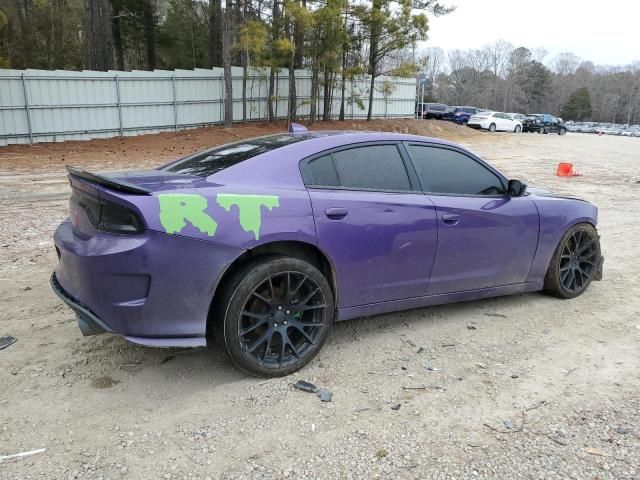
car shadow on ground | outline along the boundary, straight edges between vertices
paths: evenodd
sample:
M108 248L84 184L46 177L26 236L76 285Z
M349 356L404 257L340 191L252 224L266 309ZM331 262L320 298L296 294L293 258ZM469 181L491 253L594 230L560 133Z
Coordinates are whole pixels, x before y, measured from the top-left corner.
M81 340L82 345L73 352L81 366L88 363L87 374L95 377L95 363L102 364L100 371L124 382L128 380L137 381L142 376L149 382L159 386L170 387L174 384L186 382L205 387L222 387L243 381L249 385L262 380L245 373L233 364L223 347L212 339L206 348L153 348L132 344L117 336L100 336ZM514 311L525 311L528 307L540 302L558 301L538 293L493 298L408 310L336 323L319 358L326 364L336 360L336 352L342 350L345 355L355 341L365 341L374 345L388 342L390 338L397 339L400 334L410 337L415 334L425 338L447 335L459 335L467 331L469 322L504 322L505 328L516 327L523 317L514 315ZM118 355L111 355L114 350Z

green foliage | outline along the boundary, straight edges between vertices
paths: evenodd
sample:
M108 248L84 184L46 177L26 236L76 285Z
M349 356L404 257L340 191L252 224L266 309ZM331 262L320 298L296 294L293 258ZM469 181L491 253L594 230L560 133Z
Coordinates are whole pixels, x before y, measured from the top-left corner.
M169 5L165 19L159 28L157 37L158 57L158 67L169 69L180 68L184 69L199 68L206 68L208 64L208 52L207 48L208 34L207 4L196 0L169 0Z
M256 20L250 20L240 27L238 38L238 41L236 45L236 49L247 52L250 60L253 65L261 65L264 57L268 40L268 31L266 26L263 22Z
M582 87L573 91L562 107L561 112L561 117L565 119L569 119L577 121L587 120L591 118L592 112L591 98L588 87Z

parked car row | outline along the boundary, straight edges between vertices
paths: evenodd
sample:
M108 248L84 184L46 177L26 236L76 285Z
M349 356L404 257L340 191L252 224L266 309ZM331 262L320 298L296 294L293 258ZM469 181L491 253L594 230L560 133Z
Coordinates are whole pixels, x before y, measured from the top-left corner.
M580 122L568 121L566 124L567 131L571 132L604 134L613 135L635 137L640 137L640 125L619 124L596 122Z
M497 112L472 106L449 106L439 103L419 103L416 108L416 118L429 118L446 120L477 129L484 129L491 132L500 131L505 131L517 133L521 132L552 133L563 135L568 131L572 131L564 123L561 118L548 114L529 114Z

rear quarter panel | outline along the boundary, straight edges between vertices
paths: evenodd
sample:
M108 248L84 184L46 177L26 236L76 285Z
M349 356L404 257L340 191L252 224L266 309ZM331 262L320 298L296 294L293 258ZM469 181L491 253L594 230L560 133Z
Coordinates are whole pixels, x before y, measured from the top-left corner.
M598 211L596 207L590 203L582 200L562 197L546 196L533 195L533 200L539 212L540 222L540 233L538 246L532 267L527 282L543 282L549 264L563 234L570 228L579 223L589 223L596 227Z
M118 197L120 201L134 206L142 215L148 229L246 249L252 248L261 244L284 240L293 240L316 244L315 230L308 193L305 188L268 187L253 185L224 185L212 183L211 186L154 192L151 196L135 196L110 193L111 198Z

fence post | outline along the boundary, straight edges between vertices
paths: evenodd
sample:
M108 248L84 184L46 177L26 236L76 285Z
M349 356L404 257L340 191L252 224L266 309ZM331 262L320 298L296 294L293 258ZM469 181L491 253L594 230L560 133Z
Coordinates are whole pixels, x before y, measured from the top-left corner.
M274 115L276 121L278 118L278 113L279 93L279 82L280 70L279 68L275 71L277 71L275 81L275 110Z
M24 72L22 71L21 76L25 106L27 119L29 136L30 140L30 144L33 144L33 135L31 119L29 104L28 95L28 91Z
M178 131L178 122L177 101L176 84L175 73L171 76L172 84L173 99L174 115L174 131Z
M115 77L116 87L117 100L117 104L119 121L119 131L121 138L123 135L123 124L122 120L121 99L119 81L119 77L116 73Z
M220 106L219 119L220 123L223 123L224 121L223 109L225 101L225 96L223 91L225 87L224 83L224 79L223 77L219 77L220 85L219 92L220 90L219 105Z

